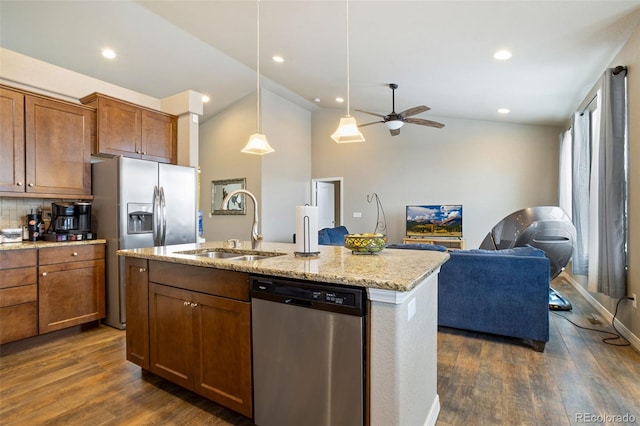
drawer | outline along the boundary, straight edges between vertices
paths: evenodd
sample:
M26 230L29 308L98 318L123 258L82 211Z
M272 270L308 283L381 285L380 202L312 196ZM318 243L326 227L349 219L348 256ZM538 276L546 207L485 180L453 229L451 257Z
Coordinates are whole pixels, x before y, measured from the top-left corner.
M88 260L103 259L105 250L104 244L92 244L88 245L73 245L61 247L43 248L40 249L38 254L40 266L45 265Z
M37 249L26 249L24 250L0 250L0 270L37 265Z
M30 302L23 304L0 308L0 344L22 339L33 336L38 335L37 312L37 302Z
M30 302L37 302L37 284L32 284L30 285L0 289L0 307L5 307Z
M34 266L30 267L12 269L4 270L0 270L0 289L22 286L37 283L37 268Z

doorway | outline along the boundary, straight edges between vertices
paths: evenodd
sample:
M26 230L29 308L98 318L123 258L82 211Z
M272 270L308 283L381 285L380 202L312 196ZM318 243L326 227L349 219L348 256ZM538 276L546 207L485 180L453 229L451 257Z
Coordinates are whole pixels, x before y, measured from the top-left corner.
M318 207L318 229L338 227L343 224L343 204L342 199L343 177L335 177L333 178L320 178L312 180L312 204Z

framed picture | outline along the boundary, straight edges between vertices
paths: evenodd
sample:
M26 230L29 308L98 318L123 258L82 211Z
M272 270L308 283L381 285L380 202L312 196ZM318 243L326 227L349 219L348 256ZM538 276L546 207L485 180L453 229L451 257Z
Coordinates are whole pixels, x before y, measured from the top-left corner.
M237 179L218 180L212 181L212 201L211 212L215 215L246 215L246 209L245 198L244 194L236 194L229 200L227 210L222 210L222 201L227 195L236 190L246 188L246 178L235 178Z

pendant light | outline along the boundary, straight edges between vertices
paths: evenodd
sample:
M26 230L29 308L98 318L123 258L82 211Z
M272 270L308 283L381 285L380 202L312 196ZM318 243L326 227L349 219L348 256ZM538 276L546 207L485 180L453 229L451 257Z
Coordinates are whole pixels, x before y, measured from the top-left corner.
M262 155L274 152L274 150L269 144L267 140L266 135L262 134L261 124L261 103L260 80L260 0L257 0L257 44L256 76L257 96L257 103L256 107L257 115L257 132L251 135L245 147L240 152L261 155Z
M364 142L365 138L359 130L355 118L350 115L350 75L349 24L349 1L347 0L346 5L347 35L347 115L342 117L338 127L331 137L336 143Z

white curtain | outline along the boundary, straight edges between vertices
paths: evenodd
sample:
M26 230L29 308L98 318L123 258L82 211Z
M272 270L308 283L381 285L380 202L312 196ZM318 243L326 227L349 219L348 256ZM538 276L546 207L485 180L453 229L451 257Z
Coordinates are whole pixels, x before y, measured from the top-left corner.
M576 275L588 275L588 251L589 235L589 198L590 162L591 153L590 146L590 118L589 111L582 113L574 113L572 123L572 219L575 227L577 236L572 259L572 273Z
M572 214L571 190L572 186L571 178L572 168L572 163L571 159L572 155L572 130L570 129L560 134L559 177L559 207L563 209L567 215L571 218Z
M599 251L599 229L600 213L599 209L600 167L600 159L598 155L600 148L601 104L601 90L598 90L596 98L596 106L591 115L591 153L589 187L589 203L588 207L589 213L588 252L588 290L591 292L598 292Z

